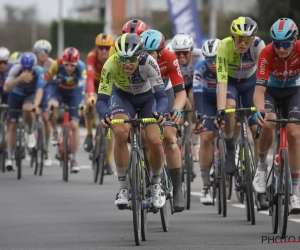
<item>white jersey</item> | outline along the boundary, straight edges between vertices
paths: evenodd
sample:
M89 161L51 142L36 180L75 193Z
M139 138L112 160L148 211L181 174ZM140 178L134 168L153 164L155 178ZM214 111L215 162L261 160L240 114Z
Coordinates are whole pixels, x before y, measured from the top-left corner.
M47 72L54 61L52 58L48 57L49 58L45 61L43 65L39 65L44 69L45 73Z
M193 84L193 80L194 70L196 63L205 59L202 53L202 51L203 50L194 48L192 52L190 63L186 66L180 65L180 68L182 76L184 80L185 86L189 86L187 85Z

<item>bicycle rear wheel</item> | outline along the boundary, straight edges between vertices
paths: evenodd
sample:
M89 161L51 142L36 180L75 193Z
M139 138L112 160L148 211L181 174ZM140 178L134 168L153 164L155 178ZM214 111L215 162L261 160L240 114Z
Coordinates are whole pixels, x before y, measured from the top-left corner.
M63 133L63 167L62 165L63 171L64 181L67 182L68 182L69 176L69 155L70 149L69 132L69 128L68 126L64 126Z
M169 203L165 202L165 205L161 208L160 209L160 213L162 225L164 232L168 232L169 226L168 218L167 205ZM169 187L168 186L169 183L168 178L166 166L164 165L162 169L161 180L162 187L167 197L167 192Z
M142 202L140 194L141 193L140 186L140 178L141 178L139 169L141 166L139 165L138 158L138 154L136 151L132 151L131 154L131 161L130 165L131 175L131 203L133 218L134 236L136 245L138 246L140 245L141 237L141 226Z
M280 236L283 238L286 236L287 225L288 221L289 210L289 199L290 191L289 193L290 175L289 170L288 153L287 148L283 148L281 152L280 165L279 169L278 182L278 220Z
M219 177L218 175L219 183L219 198L221 206L221 210L223 217L226 217L227 215L227 209L226 182L225 163L225 143L223 139L224 138L219 138L218 141L219 157L220 161L219 168Z
M248 143L244 143L243 147L244 153L244 163L246 176L245 174L245 178L246 177L244 181L245 181L246 195L246 202L245 207L247 210L247 214L250 215L251 224L254 225L255 225L255 218L254 199L254 193L252 184L253 178L253 170L250 161L250 156L251 152L250 151L249 145ZM252 158L252 162L254 162L253 160Z
M97 162L99 170L99 184L101 185L103 184L104 174L106 159L106 154L107 142L105 136L105 129L99 126L100 140L99 154L98 158L98 162Z

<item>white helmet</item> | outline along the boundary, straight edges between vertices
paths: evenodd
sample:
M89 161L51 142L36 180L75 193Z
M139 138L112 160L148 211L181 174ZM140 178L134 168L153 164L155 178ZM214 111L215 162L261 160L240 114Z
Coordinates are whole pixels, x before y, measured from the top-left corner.
M10 52L7 48L3 47L0 47L0 61L7 61L9 60Z
M36 41L33 47L34 52L37 53L41 51L45 51L48 55L51 52L52 48L51 43L49 41L45 40L39 40L37 41Z
M205 41L203 45L202 46L202 52L203 56L208 57L212 57L216 56L217 52L217 47L220 41L219 39L211 39L206 41Z
M182 33L175 35L172 40L172 47L174 51L179 50L188 50L192 48L193 46L193 38L189 35Z
M173 49L172 44L170 41L165 47L165 49L169 50L169 51L173 52Z

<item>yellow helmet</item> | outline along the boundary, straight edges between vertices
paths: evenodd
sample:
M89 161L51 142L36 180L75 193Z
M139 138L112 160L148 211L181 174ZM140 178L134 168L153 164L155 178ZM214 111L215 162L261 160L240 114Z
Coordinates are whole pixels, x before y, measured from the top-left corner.
M98 46L112 46L114 45L114 41L113 37L109 34L100 33L96 38L95 41L95 45Z
M233 21L230 28L232 35L247 36L255 36L255 35L257 32L258 28L257 24L254 20L249 17L240 17L234 20Z
M21 57L22 53L17 51L14 52L10 55L9 62L14 63L19 63L20 55Z

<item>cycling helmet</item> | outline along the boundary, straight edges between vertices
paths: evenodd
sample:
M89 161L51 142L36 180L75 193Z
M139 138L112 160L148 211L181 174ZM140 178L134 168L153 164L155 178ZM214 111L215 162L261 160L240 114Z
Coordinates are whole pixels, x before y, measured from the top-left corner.
M294 21L288 18L280 18L273 24L270 30L270 36L272 40L276 40L280 41L293 39L298 33L298 29Z
M143 39L136 34L134 33L126 33L119 37L118 37L115 43L115 53L116 51L117 55L124 56L139 56L144 50L144 44Z
M145 47L144 49L147 51L151 51L160 50L164 48L164 37L162 33L156 30L151 29L143 32L140 36L143 39Z
M9 62L14 63L18 63L20 62L20 58L22 54L22 52L21 52L15 51L17 52L14 52L10 55L9 60Z
M230 28L231 32L232 35L247 36L255 36L255 35L257 32L258 28L257 24L254 20L249 17L240 17L234 20L233 21Z
M109 34L101 33L96 37L95 41L95 45L98 46L113 46L114 44L114 40L112 36Z
M181 33L176 35L175 35L172 40L172 47L174 51L179 50L190 50L193 46L193 38L189 35L187 34Z
M123 34L126 33L134 33L138 35L139 35L148 29L146 24L142 21L138 19L134 19L125 23L125 24L122 29Z
M26 52L22 54L20 59L20 63L22 67L23 70L32 70L32 69L36 63L37 61L37 59L34 53L30 52Z
M203 45L202 46L202 52L203 56L208 57L212 57L216 56L217 52L217 47L220 41L219 39L211 39L206 41L205 41Z
M8 61L10 56L10 51L8 49L4 47L0 47L0 61Z
M51 43L49 41L45 40L40 40L36 41L33 47L33 51L36 53L45 52L48 54L51 52L52 48Z
M79 60L80 56L80 55L79 51L75 48L73 47L69 47L65 49L63 53L63 57L62 57L64 62L70 62L75 63Z

